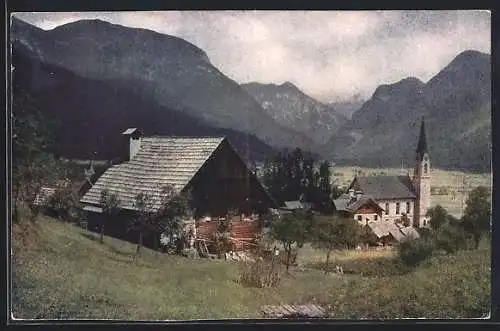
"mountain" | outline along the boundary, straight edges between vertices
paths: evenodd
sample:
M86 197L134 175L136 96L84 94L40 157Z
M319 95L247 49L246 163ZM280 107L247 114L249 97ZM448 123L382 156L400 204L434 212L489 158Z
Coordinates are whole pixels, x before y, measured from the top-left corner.
M417 141L419 122L425 117L429 145L433 166L443 168L478 171L491 171L491 82L490 55L474 51L466 51L461 53L436 75L426 83L411 77L392 84L379 86L368 101L362 105L321 150L341 164L380 167L399 167L403 163L407 166L412 166Z
M322 103L303 93L300 89L290 82L286 82L280 85L272 84L263 84L252 82L253 83L241 84L243 88L259 102L263 109L265 109L269 115L279 123L295 131L300 132L308 136L318 144L324 144L339 128L347 119L344 115L337 113L334 108Z
M342 115L348 119L351 119L353 113L359 109L360 109L365 101L358 93L351 98L344 100L333 101L328 103L328 107L335 109L335 112Z
M307 136L280 125L273 120L254 98L235 82L227 77L211 64L210 60L204 51L182 39L144 29L130 28L98 20L83 20L59 26L51 30L45 31L14 18L11 27L12 40L24 44L41 62L61 67L71 71L83 78L105 81L119 81L123 84L141 85L137 92L143 97L152 98L158 105L174 110L180 111L213 127L229 129L254 134L268 144L279 148L296 146L306 149L313 144Z
M229 129L214 128L190 115L160 105L144 93L147 88L135 81L121 80L100 80L84 78L66 69L41 62L28 48L17 42L13 44L13 96L26 94L32 98L40 111L49 119L56 122L56 153L67 158L87 159L97 152L97 159L112 159L120 157L122 142L121 132L127 127L141 127L147 135L207 136L214 135L225 135L244 158L255 161L276 153L276 151L253 135Z

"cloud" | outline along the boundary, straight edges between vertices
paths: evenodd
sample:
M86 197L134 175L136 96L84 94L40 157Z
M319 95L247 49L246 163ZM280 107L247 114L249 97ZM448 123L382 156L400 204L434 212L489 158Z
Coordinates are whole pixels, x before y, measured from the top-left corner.
M117 24L148 29L180 37L202 48L208 55L214 65L231 78L238 82L256 81L266 83L292 82L305 92L325 102L339 98L348 98L358 93L367 99L378 85L391 83L410 76L427 81L463 50L473 49L489 53L491 46L490 25L490 13L486 11L212 11L169 11L165 12L50 13L17 13L19 18L45 29L51 29L59 25L77 20L98 18Z

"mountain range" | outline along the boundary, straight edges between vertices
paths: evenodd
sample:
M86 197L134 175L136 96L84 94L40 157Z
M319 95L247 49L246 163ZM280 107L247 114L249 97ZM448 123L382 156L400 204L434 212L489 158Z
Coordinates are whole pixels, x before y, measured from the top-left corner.
M318 145L326 143L332 135L336 133L342 125L347 121L348 117L341 113L336 111L332 106L322 103L307 95L296 86L290 82L286 82L280 85L272 84L261 84L253 82L241 85L245 90L256 99L272 118L282 125L308 136Z
M23 44L37 58L42 62L69 70L84 78L105 81L132 82L138 93L164 107L180 111L195 118L212 127L228 129L255 134L268 144L278 147L296 146L306 149L313 144L308 137L279 125L264 111L257 101L252 97L237 83L227 77L212 65L208 57L204 51L182 39L143 29L129 28L98 20L83 20L59 26L51 30L46 31L14 18L11 27L11 40Z
M261 159L282 149L297 147L315 153L338 164L379 167L412 165L420 121L425 118L432 165L443 168L490 172L491 152L491 80L490 55L474 51L464 51L426 83L412 76L392 84L379 86L368 101L356 97L350 102L323 103L307 95L289 81L279 85L253 82L240 85L215 68L204 51L183 39L147 30L125 27L98 20L84 20L66 24L46 31L14 18L10 27L17 84L34 95L44 110L62 123L58 132L61 154L82 157L97 149L103 156L112 156L122 128L139 125L149 134L200 135L226 134L241 152L251 158Z
M380 167L412 166L419 130L419 123L425 117L428 143L433 164L439 168L479 171L490 171L491 155L491 82L490 55L474 51L465 51L456 56L448 65L426 83L411 77L392 84L379 86L371 97L331 139L323 148L323 152L343 164Z

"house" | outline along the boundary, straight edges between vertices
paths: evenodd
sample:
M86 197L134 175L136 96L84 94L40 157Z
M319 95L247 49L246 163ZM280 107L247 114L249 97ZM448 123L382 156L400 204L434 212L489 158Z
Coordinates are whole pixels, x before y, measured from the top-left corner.
M309 203L298 200L294 201L285 201L283 206L279 208L279 212L282 214L289 214L295 212L301 212L306 213L313 212L313 207L312 203Z
M363 195L358 192L358 194L354 196L347 195L347 194L342 195L337 199L333 201L336 207L336 211L339 215L356 219L360 225L366 225L368 222L380 220L384 211L379 205L372 197L367 195Z
M113 225L110 231L114 231L116 236L131 238L127 233L128 220L135 217L137 209L134 205L135 197L142 192L151 196L152 209L158 209L162 202L161 192L166 185L172 187L176 193L190 192L195 219L225 217L229 210L236 210L240 215L265 214L271 208L277 208L276 204L225 137L163 137L159 136L143 137L141 131L131 127L122 133L128 146L122 150L126 155L124 162L109 167L97 180L83 196L80 201L91 218L95 218L94 226L99 223L99 217L103 217L100 202L101 192L106 189L112 194L116 194L120 202L120 216L117 224Z
M377 237L379 243L385 245L389 245L419 238L420 236L418 232L414 227L410 226L405 226L401 224L396 224L395 222L375 221L370 221L364 226L368 226L371 230L373 234Z
M378 219L373 221L396 222L401 219L404 215L412 221L414 227L425 227L429 226L428 218L426 214L431 204L431 174L430 161L425 132L425 124L422 119L420 130L420 134L416 152L416 162L413 177L409 175L403 176L377 176L355 177L348 188L348 192L335 201L336 209L338 210L344 208L355 200L364 201L361 197L369 197L368 201L375 201L383 211L381 215L375 212L376 208L372 210L371 217ZM361 220L366 219L366 213L363 209L363 213L351 212L350 215L356 219ZM350 209L359 206L354 204Z

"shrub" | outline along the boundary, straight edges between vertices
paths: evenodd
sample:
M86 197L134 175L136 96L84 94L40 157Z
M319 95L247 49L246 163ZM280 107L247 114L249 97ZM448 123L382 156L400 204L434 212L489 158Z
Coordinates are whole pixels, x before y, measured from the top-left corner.
M279 263L272 261L266 261L259 259L252 262L240 262L239 267L239 283L245 286L251 287L264 288L277 287L281 279L281 275L279 265Z
M437 231L436 236L436 248L444 250L448 254L457 252L458 250L467 248L467 240L465 232L461 228L454 226L450 224L445 224Z
M78 200L74 195L70 188L58 188L54 193L49 199L47 206L55 215L58 219L64 219L68 221L75 221L79 218L78 207Z
M400 243L398 247L398 255L401 261L405 266L412 267L418 266L422 262L431 257L435 250L435 243L432 237L424 237L419 239L415 240L408 241Z
M213 245L215 250L217 254L223 254L234 250L234 245L229 232L215 232L213 236Z

